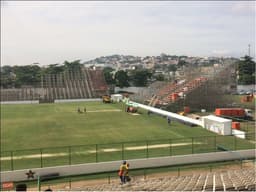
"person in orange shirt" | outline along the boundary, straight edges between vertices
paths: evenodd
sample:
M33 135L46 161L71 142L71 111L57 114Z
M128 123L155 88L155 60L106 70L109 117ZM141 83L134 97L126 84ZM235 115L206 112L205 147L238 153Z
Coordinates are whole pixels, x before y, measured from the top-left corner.
M123 161L123 162L120 166L118 174L120 178L121 182L121 184L124 184L125 182L125 175L127 168L126 161Z

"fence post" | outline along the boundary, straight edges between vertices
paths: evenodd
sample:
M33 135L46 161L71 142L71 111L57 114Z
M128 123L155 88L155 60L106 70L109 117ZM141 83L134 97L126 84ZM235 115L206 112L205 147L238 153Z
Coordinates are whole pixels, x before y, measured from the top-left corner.
M191 140L192 144L192 154L194 154L194 137L192 137L192 142Z
M146 141L146 157L149 158L148 149L148 141Z
M41 169L43 166L43 159L42 154L42 152L43 154L42 149L40 149L40 157L41 165Z
M71 146L69 146L68 150L69 148L69 165L71 165Z
M95 145L96 155L96 164L98 161L98 144Z
M216 152L217 151L216 140L216 134L214 137L214 151Z
M38 191L41 191L41 186L40 177L39 175L37 181L38 187Z
M236 136L234 134L234 150L236 151L237 146L236 141Z
M122 143L122 160L124 160L124 143Z
M146 180L146 169L144 169L144 180Z
M172 156L172 139L170 139L170 156Z
M108 175L108 184L110 184L110 175Z
M178 167L178 176L180 176L180 167Z
M11 151L11 170L13 171L14 170L13 157L13 151Z

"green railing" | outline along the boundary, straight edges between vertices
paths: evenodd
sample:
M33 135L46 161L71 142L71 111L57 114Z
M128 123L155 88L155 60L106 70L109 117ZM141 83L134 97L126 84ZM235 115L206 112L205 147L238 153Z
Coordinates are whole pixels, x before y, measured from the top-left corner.
M255 148L255 143L250 141L255 141L255 133L246 133L246 139L241 139L234 136L222 136L218 135L214 136L205 136L185 138L158 140L138 141L119 143L70 146L49 148L33 149L1 152L1 171L7 171L23 169L48 167L66 165L72 165L86 163L113 161L128 159L148 158L155 157L173 156L213 152L221 151L220 146L226 149L234 151L234 150L253 149Z

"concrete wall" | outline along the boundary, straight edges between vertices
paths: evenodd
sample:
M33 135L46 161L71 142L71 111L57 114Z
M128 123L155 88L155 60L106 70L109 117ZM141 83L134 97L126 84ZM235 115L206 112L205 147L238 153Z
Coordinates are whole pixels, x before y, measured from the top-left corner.
M55 98L54 103L64 103L77 102L81 102L86 101L84 102L91 101L102 101L102 99L100 98L90 98L92 99L88 98L90 99L56 99Z
M183 116L176 113L170 112L160 109L146 105L145 105L131 101L129 101L129 104L134 104L132 105L137 106L146 110L162 115L166 116L179 120L193 124L198 125L203 127L203 122L200 120L193 119L189 117Z
M126 88L115 87L115 91L114 89L115 93L118 93L120 91L125 91L134 93L138 93L147 87L124 87Z
M3 104L39 104L39 100L28 100L24 101L1 101L0 103Z
M197 154L177 156L165 157L157 158L139 159L129 160L131 172L132 172L132 169L154 167L175 165L199 163L220 161L240 159L242 157L245 159L251 158L255 158L255 150L240 150L242 151L225 152L211 153ZM76 165L66 166L59 166L55 167L41 168L31 169L34 173L35 180L39 176L52 173L58 173L62 176L75 175L83 174L104 172L111 171L118 171L121 161L112 161L114 162L93 163ZM23 181L28 179L26 173L30 170L28 169L22 170L1 172L1 182L14 181Z
M246 91L256 90L256 85L237 85L237 91L240 92L241 90Z

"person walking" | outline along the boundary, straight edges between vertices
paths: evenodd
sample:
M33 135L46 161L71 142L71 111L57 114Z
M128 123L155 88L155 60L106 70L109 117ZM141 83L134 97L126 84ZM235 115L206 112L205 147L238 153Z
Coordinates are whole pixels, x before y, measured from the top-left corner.
M128 182L132 181L131 180L131 178L129 176L129 163L127 163L126 166L126 170L124 175L125 181L125 183Z
M169 117L167 117L167 121L169 126L171 125L171 118Z
M125 184L125 175L127 168L126 161L123 161L123 162L120 166L118 174L120 178L121 183L119 184L122 184L120 185Z

